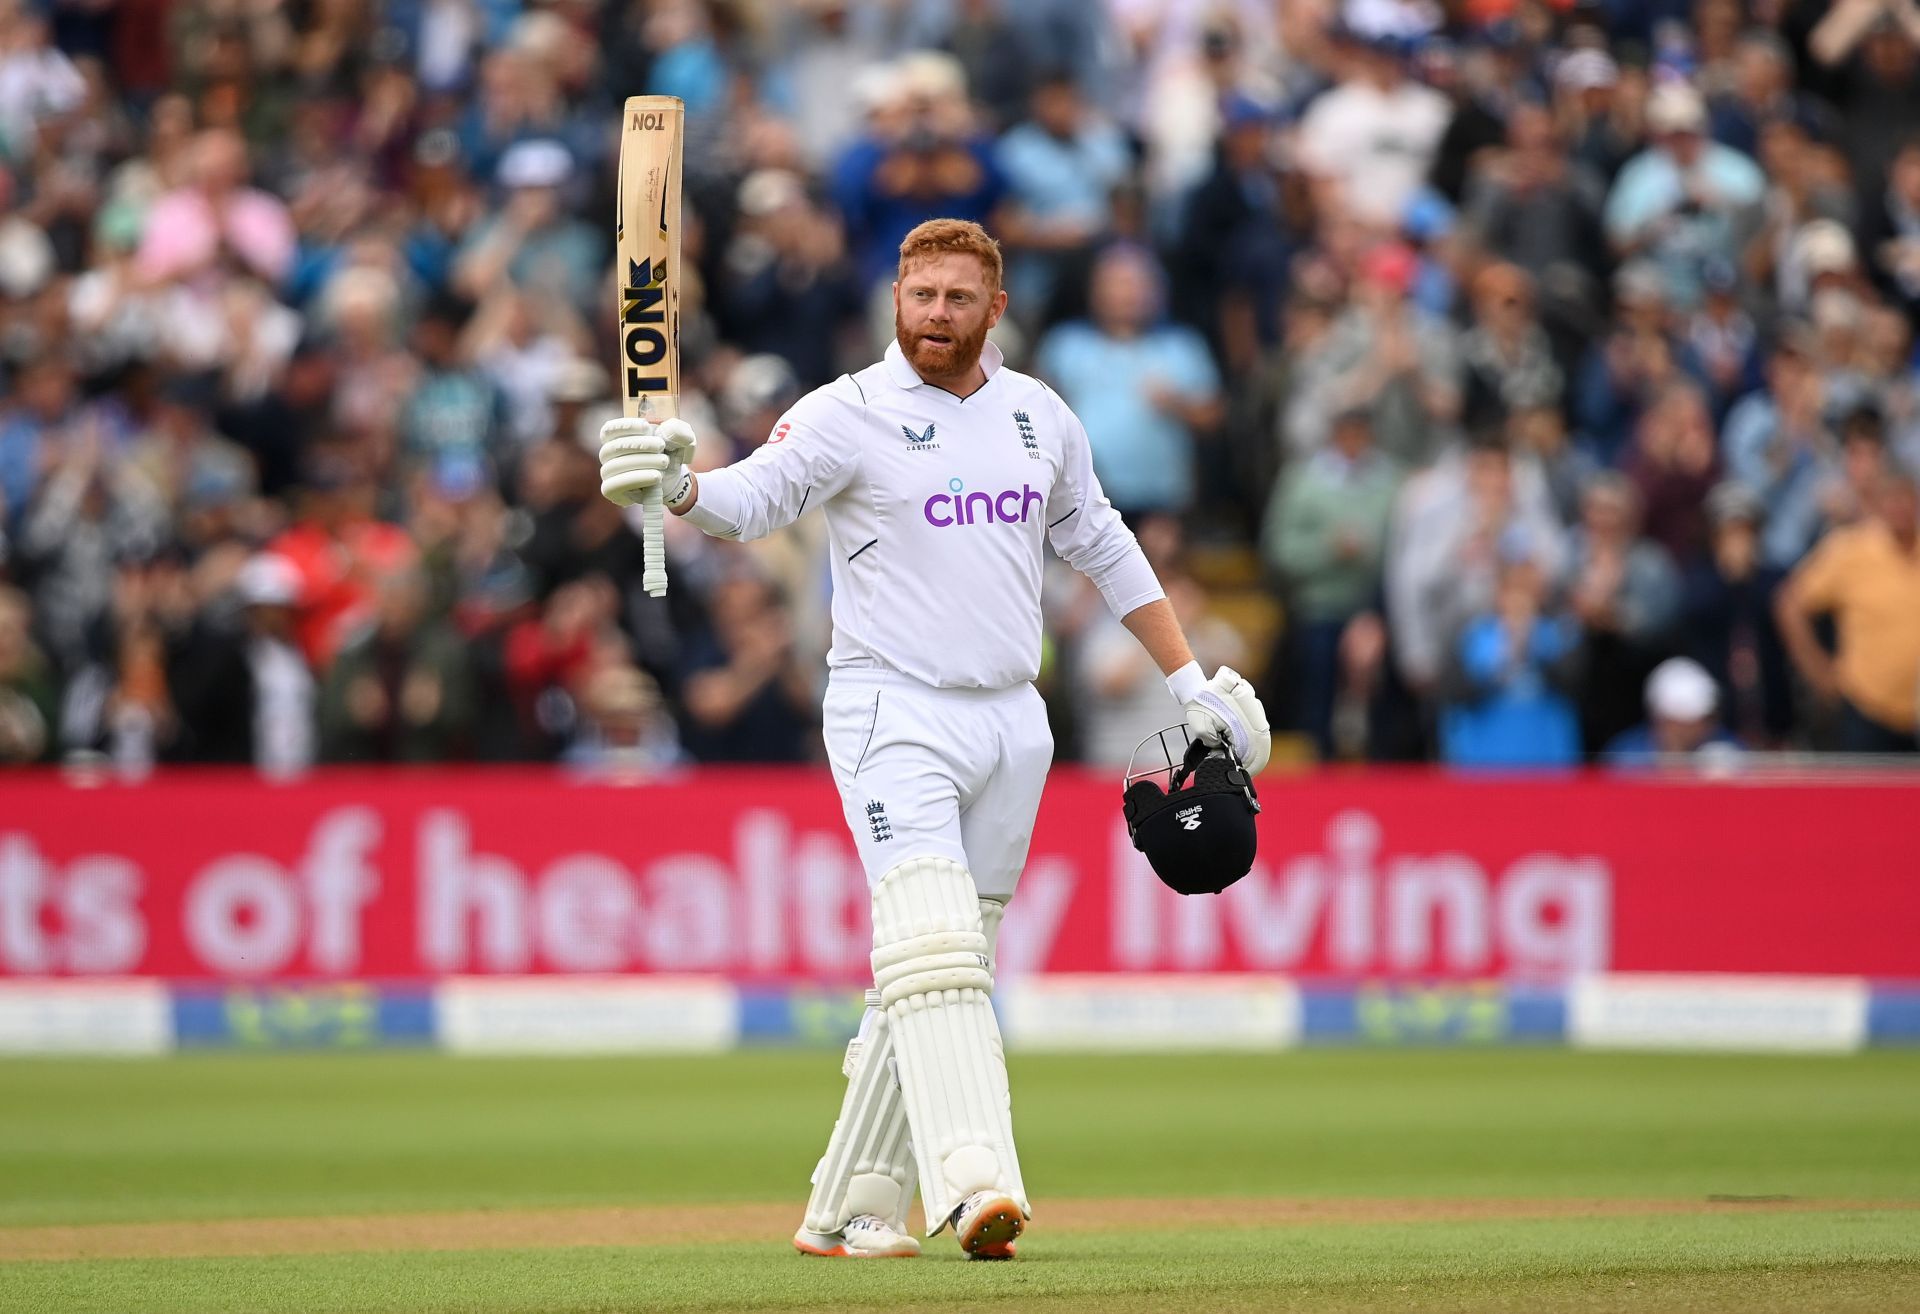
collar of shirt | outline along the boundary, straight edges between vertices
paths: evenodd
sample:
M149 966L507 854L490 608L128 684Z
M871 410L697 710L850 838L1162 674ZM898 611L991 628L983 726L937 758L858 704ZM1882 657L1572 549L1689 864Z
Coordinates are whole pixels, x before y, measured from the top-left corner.
M899 388L910 389L927 386L905 357L896 339L887 346L884 358L884 365L889 377ZM990 340L983 345L980 362L986 377L990 380L1004 364L1003 352Z

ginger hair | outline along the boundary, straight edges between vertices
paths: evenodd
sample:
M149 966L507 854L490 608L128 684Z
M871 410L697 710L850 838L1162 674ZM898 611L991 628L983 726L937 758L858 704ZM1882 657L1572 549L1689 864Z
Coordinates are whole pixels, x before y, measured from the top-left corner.
M999 243L978 224L970 221L944 218L923 222L909 232L900 244L898 272L902 278L911 263L948 254L963 254L975 256L983 266L990 292L997 292L1002 286L1003 260Z

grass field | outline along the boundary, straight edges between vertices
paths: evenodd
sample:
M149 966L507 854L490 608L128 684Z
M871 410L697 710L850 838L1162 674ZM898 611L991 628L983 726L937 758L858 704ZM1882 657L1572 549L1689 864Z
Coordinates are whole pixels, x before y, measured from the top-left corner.
M469 1060L422 1054L185 1057L156 1061L0 1063L0 1312L243 1312L877 1310L1162 1311L1920 1311L1920 1053L1881 1052L1846 1058L1622 1056L1511 1048L1497 1051L1308 1051L1264 1057L1013 1058L1016 1111L1036 1219L1014 1265L967 1264L944 1236L916 1263L854 1264L802 1259L786 1247L841 1084L831 1055L774 1053L676 1060Z

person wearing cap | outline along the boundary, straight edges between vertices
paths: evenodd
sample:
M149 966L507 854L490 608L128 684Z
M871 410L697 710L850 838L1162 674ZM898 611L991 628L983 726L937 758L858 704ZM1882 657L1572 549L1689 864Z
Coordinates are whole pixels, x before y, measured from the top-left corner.
M1687 657L1672 657L1655 667L1646 680L1644 698L1647 720L1615 736L1605 747L1602 760L1614 767L1648 767L1667 764L1689 756L1722 757L1743 751L1743 745L1719 722L1720 691L1712 676L1698 663Z
M605 291L606 225L592 226L569 212L562 193L575 177L573 154L557 139L531 139L515 143L502 154L495 177L504 203L475 228L454 259L453 288L461 295L476 304L507 281L523 289L542 289L559 294L574 308L586 314L599 304Z
M1362 32L1344 24L1337 32L1341 54L1336 85L1313 100L1299 123L1296 143L1299 163L1346 213L1381 228L1394 227L1411 197L1424 183L1454 110L1446 96L1408 77L1401 40L1393 34Z
M1870 518L1831 532L1792 573L1778 595L1775 611L1781 634L1796 667L1821 701L1840 704L1839 745L1843 752L1910 753L1920 750L1915 730L1920 724L1920 493L1911 474L1889 470L1877 480ZM1815 637L1814 618L1832 615L1837 645L1830 655Z
M1645 253L1658 262L1680 304L1690 305L1698 298L1702 268L1708 257L1735 249L1766 189L1766 179L1752 158L1708 138L1706 109L1699 92L1686 83L1670 82L1657 86L1648 99L1646 118L1652 145L1625 165L1608 195L1603 217L1608 237L1621 257Z

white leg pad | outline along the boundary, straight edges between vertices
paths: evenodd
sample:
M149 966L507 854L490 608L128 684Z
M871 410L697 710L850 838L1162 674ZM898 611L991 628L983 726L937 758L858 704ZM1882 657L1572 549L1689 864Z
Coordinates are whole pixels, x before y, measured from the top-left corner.
M1014 1147L1008 1081L999 1031L991 1003L992 977L989 944L973 879L964 867L943 858L909 859L879 878L873 896L875 980L893 1039L900 1082L905 1098L930 1235L944 1227L957 1204L974 1190L1006 1191L1027 1212L1028 1204Z
M808 1230L823 1234L839 1233L854 1216L872 1215L889 1221L899 1231L906 1232L906 1216L913 1190L913 1162L906 1109L896 1077L891 1029L879 1005L879 991L868 991L868 1007L859 1035L849 1044L843 1068L849 1084L826 1151L815 1171L804 1223Z

